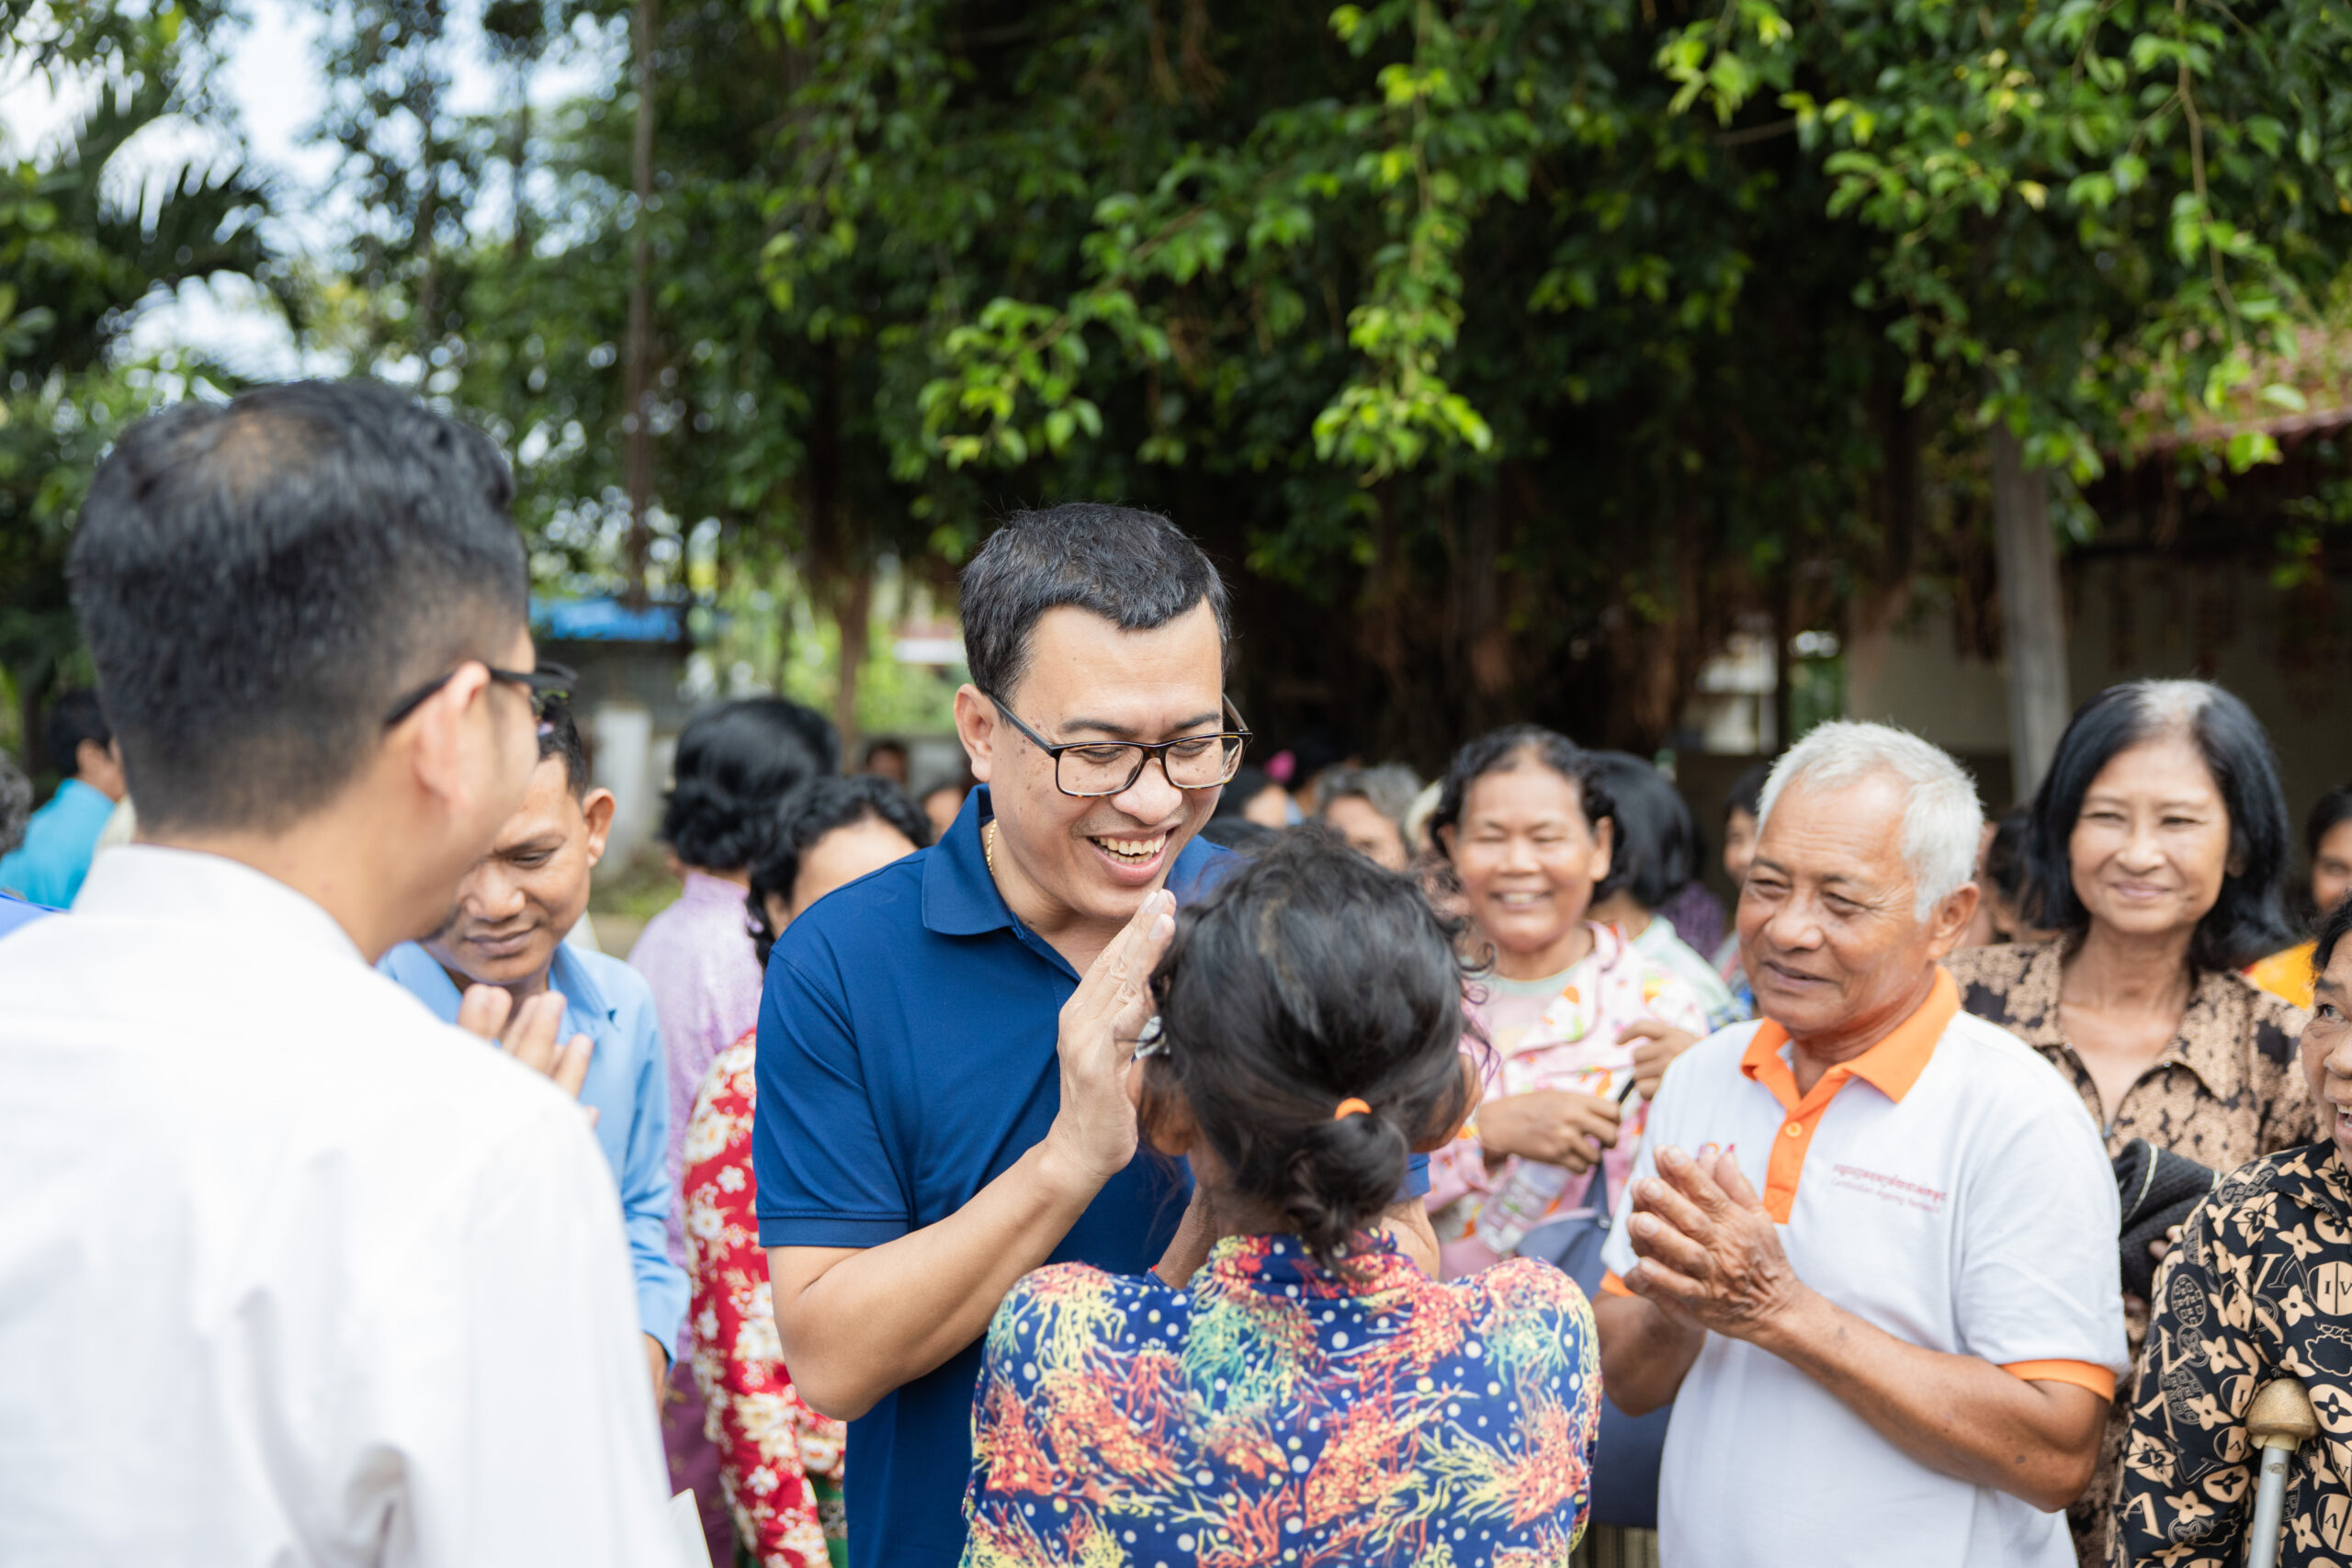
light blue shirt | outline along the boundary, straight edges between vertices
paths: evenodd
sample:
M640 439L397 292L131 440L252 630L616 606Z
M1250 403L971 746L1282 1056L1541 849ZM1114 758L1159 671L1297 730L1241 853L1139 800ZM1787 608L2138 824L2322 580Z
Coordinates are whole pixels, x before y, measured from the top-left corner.
M686 1274L667 1255L665 1235L673 1198L666 1172L668 1107L663 1050L650 988L622 961L560 943L550 966L548 984L566 999L561 1038L585 1033L595 1046L579 1100L598 1111L594 1132L619 1189L642 1328L672 1356L689 1305ZM449 1023L457 1021L461 991L432 956L415 943L403 943L386 953L376 966Z
M116 806L102 790L76 779L68 779L28 822L24 841L17 850L0 860L0 886L32 903L61 909L72 904L89 869L98 839Z

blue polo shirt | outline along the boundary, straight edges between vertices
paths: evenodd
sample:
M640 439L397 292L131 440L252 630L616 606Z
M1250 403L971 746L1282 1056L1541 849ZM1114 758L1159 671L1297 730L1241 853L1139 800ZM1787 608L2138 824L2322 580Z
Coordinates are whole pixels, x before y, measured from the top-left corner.
M993 812L981 785L938 843L836 891L790 923L772 952L759 1018L754 1168L762 1246L872 1247L950 1217L1045 1137L1058 1109L1057 1014L1080 979L1067 959L1012 916L987 871L979 828ZM969 1475L972 1404L983 1348L977 1341L932 1372L891 1393L849 1427L845 1472L848 1550L854 1568L956 1564L966 1539L961 1503ZM1190 1199L1189 1171L1141 1149L1130 1166L1104 1187L1047 1258L1141 1275L1159 1260ZM1200 895L1233 856L1196 838L1175 859L1167 884L1181 902Z
M643 1332L656 1338L673 1358L688 1307L689 1287L684 1271L667 1256L666 1231L673 1194L666 1168L669 1107L664 1055L651 991L642 977L618 959L577 949L567 942L559 945L548 974L548 986L566 999L560 1039L585 1033L595 1046L579 1100L598 1112L594 1131L618 1187ZM376 966L449 1023L457 1021L462 993L437 962L417 943L402 943L385 954Z
M0 861L0 886L31 903L62 909L71 904L89 869L98 840L117 805L104 792L76 778L65 779L47 803L28 819L23 844Z

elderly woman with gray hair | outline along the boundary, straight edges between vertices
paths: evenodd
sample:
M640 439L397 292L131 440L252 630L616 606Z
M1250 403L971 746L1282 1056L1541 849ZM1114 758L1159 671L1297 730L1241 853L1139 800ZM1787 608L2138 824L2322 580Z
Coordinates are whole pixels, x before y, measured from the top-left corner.
M2101 1126L2111 1156L2138 1141L2219 1173L2312 1139L2315 1118L2295 1051L2305 1014L2250 983L2239 970L2290 940L2281 886L2291 829L2268 739L2244 702L2211 682L2139 680L2107 688L2075 713L2032 803L2024 846L2026 919L2061 933L2052 941L1967 949L1947 960L1967 1010L2016 1033L2052 1063ZM2129 1412L2117 1406L2093 1483L2069 1511L2083 1563L2106 1562L2109 1502ZM2124 1258L2131 1351L2136 1359L2146 1329L2150 1245L2141 1240Z
M1336 767L1326 772L1319 780L1317 818L1341 836L1351 847L1388 870L1405 871L1412 855L1406 826L1422 785L1411 770L1398 763L1372 767Z

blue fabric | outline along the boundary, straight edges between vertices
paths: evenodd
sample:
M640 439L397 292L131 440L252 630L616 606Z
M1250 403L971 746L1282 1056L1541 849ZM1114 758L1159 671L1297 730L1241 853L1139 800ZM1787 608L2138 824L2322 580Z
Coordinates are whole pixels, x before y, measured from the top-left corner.
M18 849L0 860L0 889L14 893L28 902L62 909L71 905L90 867L97 840L116 806L104 792L77 779L67 779L46 804L28 820L25 840Z
M33 904L5 892L0 892L0 937L18 928L56 911L42 906Z
M598 1111L594 1132L619 1189L642 1328L673 1357L688 1306L689 1284L684 1270L668 1258L665 1236L673 1194L665 1165L669 1106L664 1070L665 1060L651 992L644 979L620 960L560 943L549 968L548 984L567 1000L561 1038L585 1033L595 1046L579 1100ZM385 954L377 967L452 1024L457 1021L462 992L435 959L419 945L404 942Z
M1080 978L1065 958L1012 916L987 871L979 828L992 812L981 785L939 842L832 893L788 926L772 952L759 1018L754 1166L762 1246L872 1247L950 1217L1046 1135L1058 1107L1057 1014ZM850 1424L845 1472L848 1549L853 1568L956 1563L965 1542L961 1492L969 1471L972 1404L983 1348L978 1341ZM1099 1193L1047 1259L1140 1275L1160 1258L1190 1197L1190 1172L1144 1151ZM1220 872L1240 863L1221 848L1195 839L1177 857L1167 882L1181 902L1200 896ZM1415 1192L1427 1192L1426 1161L1417 1161Z

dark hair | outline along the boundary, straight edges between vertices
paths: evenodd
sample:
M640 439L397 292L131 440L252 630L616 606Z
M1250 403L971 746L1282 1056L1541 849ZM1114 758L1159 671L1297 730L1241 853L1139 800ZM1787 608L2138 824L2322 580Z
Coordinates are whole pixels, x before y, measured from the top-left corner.
M868 741L862 751L862 766L870 770L876 758L884 752L895 752L903 761L910 757L906 742L891 737L878 737Z
M1240 815L1215 815L1199 831L1198 838L1229 850L1247 854L1257 852L1279 838L1283 830L1272 828Z
M568 705L550 700L544 706L538 731L537 756L542 761L560 756L563 761L568 789L576 798L584 795L590 784L589 768L582 739Z
M1614 817L1613 800L1592 761L1593 756L1559 733L1533 724L1517 724L1492 730L1461 746L1453 758L1428 824L1431 840L1450 863L1451 855L1439 830L1458 825L1470 786L1486 774L1514 769L1522 755L1577 785L1580 804L1589 826L1597 830L1601 821Z
M2314 977L2330 966L2336 947L2347 931L2352 931L2352 894L2348 894L2331 908L2322 913L2314 926L2315 945L2311 966Z
M97 692L85 688L67 690L52 699L44 722L42 737L50 760L64 777L79 776L78 750L82 741L92 741L103 748L114 739Z
M1606 792L1615 829L1610 874L1594 890L1595 903L1623 891L1645 910L1657 910L1693 878L1700 857L1697 831L1687 805L1672 784L1651 763L1627 753L1604 751L1590 754L1590 766Z
M2324 840L2334 828L2347 820L2352 820L2352 784L2346 784L2327 792L2315 803L2305 823L2305 844L2307 855L2315 860Z
M1176 933L1151 982L1168 1048L1148 1063L1142 1114L1153 1125L1167 1090L1179 1092L1240 1194L1276 1209L1320 1261L1336 1262L1401 1190L1411 1149L1444 1138L1470 1109L1472 1089L1462 1068L1464 980L1447 930L1408 876L1383 870L1320 827L1291 830L1178 914ZM1334 1111L1348 1097L1368 1102L1369 1113L1335 1118Z
M840 741L831 722L814 710L780 697L729 700L695 715L681 732L658 835L686 865L711 870L733 870L746 865L759 846L768 820L785 796L811 779L838 772Z
M806 852L830 833L870 818L879 819L902 833L919 849L933 840L930 824L917 805L891 781L878 774L819 777L793 791L774 810L759 845L748 861L749 885L745 903L758 963L763 969L778 933L769 921L764 899L771 894L789 902Z
M12 852L21 844L32 806L33 791L30 780L5 752L0 752L0 857Z
M130 426L94 476L70 553L72 591L144 828L243 828L279 824L320 806L345 785L381 739L384 716L408 690L467 659L494 659L525 624L527 577L521 541L507 512L514 481L489 437L381 383L308 381L259 388L220 406L192 399Z
M1222 649L1230 651L1230 626L1226 590L1218 571L1195 543L1164 516L1138 509L1079 502L1015 514L988 538L961 576L961 608L967 660L972 681L982 692L1010 699L1026 670L1035 625L1050 609L1069 605L1102 616L1127 632L1158 628L1205 602L1212 607Z
M2215 904L2199 921L2190 944L2188 961L2199 969L2236 969L2294 942L2281 894L2290 831L2272 748L2260 723L2238 697L2207 682L2137 681L2110 686L2082 705L2073 716L2032 803L2026 844L2028 920L2079 941L2090 918L2073 887L2069 844L2085 796L2099 771L2122 750L2173 730L2183 729L2203 757L2230 818L2230 862Z
M2039 926L2041 922L2026 901L2030 887L2025 849L2030 820L2030 806L2020 804L2012 807L1996 818L1993 836L1984 855L1984 873L1993 889L2028 925Z
M1745 812L1752 818L1759 818L1761 795L1770 773L1771 762L1766 761L1752 764L1738 774L1725 792L1722 804L1722 818L1726 826L1735 812Z

